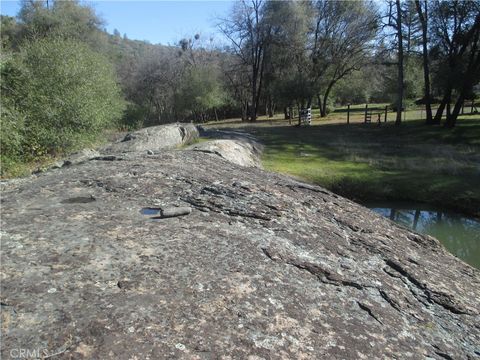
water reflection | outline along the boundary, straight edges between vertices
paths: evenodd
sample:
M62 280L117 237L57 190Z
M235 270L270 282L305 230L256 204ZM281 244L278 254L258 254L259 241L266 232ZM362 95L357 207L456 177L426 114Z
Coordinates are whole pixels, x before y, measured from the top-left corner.
M472 218L468 218L455 213L439 211L435 209L430 209L425 206L408 204L368 204L367 206L376 212L418 232L427 234L437 238L450 252L476 268L480 268L480 221Z

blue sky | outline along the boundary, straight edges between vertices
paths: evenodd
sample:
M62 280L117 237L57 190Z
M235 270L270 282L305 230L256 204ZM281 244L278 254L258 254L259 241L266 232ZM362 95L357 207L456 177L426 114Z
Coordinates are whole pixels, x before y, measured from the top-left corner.
M229 11L233 2L230 0L214 1L102 1L82 1L82 3L93 5L96 11L106 22L107 31L111 33L117 28L123 36L125 32L130 39L147 40L152 43L173 44L186 35L190 37L199 32L203 38L208 39L216 32L215 25L215 17L224 17ZM20 8L19 1L0 0L1 7L0 12L4 15L15 16Z

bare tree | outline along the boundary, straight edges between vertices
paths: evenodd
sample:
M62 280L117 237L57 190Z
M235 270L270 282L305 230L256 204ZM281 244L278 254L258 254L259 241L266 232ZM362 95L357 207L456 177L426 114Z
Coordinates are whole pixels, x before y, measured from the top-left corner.
M147 125L158 124L171 121L175 110L174 97L178 84L178 80L181 76L182 67L179 60L171 50L159 48L148 51L138 60L138 64L132 76L133 82L129 87L131 95L129 99L145 107L147 119Z
M250 116L250 121L256 121L261 93L265 62L266 49L269 43L270 29L267 23L263 21L265 4L263 0L250 0L252 1L241 0L235 4L231 16L227 19L223 19L218 26L220 30L231 42L231 49L233 52L249 70L249 79L251 91Z
M423 10L420 0L415 0L415 3L419 19L421 24L422 34L422 55L423 61L424 83L424 98L426 110L426 124L432 124L434 123L432 115L431 102L430 75L430 71L428 55L428 4L427 0L423 0Z
M396 105L396 119L395 124L400 126L402 119L403 101L405 88L404 79L404 44L402 24L402 4L400 0L387 0L387 7L388 9L385 16L386 20L383 24L384 32L387 32L387 37L391 35L395 38L394 42L396 50L397 56L396 55L397 60L395 64L397 68L397 85L396 98L397 96ZM392 34L390 34L385 30L390 29L394 30Z
M247 121L249 116L249 110L248 105L250 97L249 91L250 87L248 79L248 68L236 58L232 57L230 54L226 54L221 64L221 68L224 75L225 88L231 95L231 96L239 106L241 110L241 115L242 121Z
M323 100L318 94L321 117L326 116L326 108L329 95L335 84L340 80L365 64L372 46L371 42L376 35L378 17L373 3L366 1L344 2L329 0L320 0L315 3L315 17L310 37L311 41L312 78L319 90L323 87Z

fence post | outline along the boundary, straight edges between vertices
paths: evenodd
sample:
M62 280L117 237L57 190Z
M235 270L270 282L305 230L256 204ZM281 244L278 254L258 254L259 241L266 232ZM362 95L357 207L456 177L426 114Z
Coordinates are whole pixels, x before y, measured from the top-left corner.
M365 107L364 122L365 124L367 121L367 116L368 108L368 104L366 104Z
M347 111L347 124L349 124L350 110L350 104L348 104Z
M389 105L385 106L385 109L384 122L387 122L387 114L388 110L388 106Z

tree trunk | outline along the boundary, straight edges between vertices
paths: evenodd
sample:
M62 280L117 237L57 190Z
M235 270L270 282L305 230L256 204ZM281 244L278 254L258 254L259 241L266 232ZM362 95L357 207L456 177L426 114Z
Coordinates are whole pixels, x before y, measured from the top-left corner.
M453 111L447 119L445 126L451 128L456 125L456 121L459 115L461 110L463 114L463 108L465 99L465 95L466 95L468 90L472 84L473 75L469 72L467 72L466 77L464 84L455 104ZM480 56L479 54L477 62L480 63ZM473 105L473 99L472 102Z
M434 124L440 124L443 114L444 111L447 103L450 102L451 93L451 89L449 87L446 92L438 108L434 118L433 120Z
M446 124L444 124L448 127L450 125L448 125L451 121L451 100L450 98L446 105Z
M432 115L431 102L430 78L429 69L428 51L427 26L428 19L427 6L427 0L424 0L424 11L422 12L420 1L416 0L415 2L417 10L421 24L422 30L422 48L423 61L424 83L424 94L426 113L426 124L432 124L434 123Z
M322 104L321 97L318 93L317 96L317 98L320 112L321 115L324 112Z
M300 127L301 123L301 119L300 110L301 110L300 103L297 102L298 118L298 124Z
M248 101L246 101L243 103L242 110L242 121L248 121L249 112L248 107Z
M473 45L471 49L469 61L468 65L467 70L465 74L463 82L462 87L452 112L448 117L445 126L450 128L454 127L459 114L461 109L463 110L463 104L467 93L472 87L476 78L475 74L477 74L480 70L480 53L478 50L478 43L480 35L480 14L476 20L477 31L473 37ZM473 99L472 104L473 106Z
M400 125L402 121L403 96L404 90L404 80L403 57L403 41L402 30L401 7L400 0L396 0L396 7L397 11L396 22L397 31L398 47L398 83L397 85L398 89L397 111L395 124Z
M326 117L327 115L327 102L329 94L334 84L333 82L330 82L327 88L323 98L323 104L322 108L321 117Z
M257 106L256 108L257 102L256 103L257 95L257 91L256 87L257 87L255 76L254 74L254 79L252 82L252 101L250 115L250 121L254 122L256 121L257 111Z
M456 125L456 121L463 105L464 99L464 93L462 92L459 96L456 102L453 110L451 114L447 118L447 120L445 124L445 127L452 128Z

